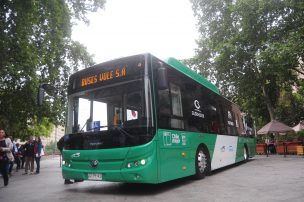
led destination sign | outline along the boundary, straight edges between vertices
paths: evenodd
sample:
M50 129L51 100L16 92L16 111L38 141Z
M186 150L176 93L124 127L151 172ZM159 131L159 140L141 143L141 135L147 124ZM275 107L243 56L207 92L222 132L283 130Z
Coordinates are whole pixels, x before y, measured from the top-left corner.
M138 56L133 56L107 62L95 65L91 67L80 71L72 75L71 76L69 82L69 89L68 94L69 94L102 86L110 85L116 83L125 82L130 80L136 80L144 77L145 65L145 59L144 55L136 55Z
M90 76L86 76L88 77L81 78L81 87L83 87L94 84L98 82L102 82L105 81L110 80L121 77L125 77L127 73L126 67L122 67L120 68L116 68L115 70L103 72Z

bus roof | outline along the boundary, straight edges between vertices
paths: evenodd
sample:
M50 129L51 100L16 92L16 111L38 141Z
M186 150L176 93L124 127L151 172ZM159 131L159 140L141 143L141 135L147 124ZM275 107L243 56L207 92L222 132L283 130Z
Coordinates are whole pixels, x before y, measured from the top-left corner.
M220 95L220 93L217 87L206 79L192 70L184 64L172 57L170 57L166 59L161 60L166 63L178 71L182 73L202 85L219 95ZM97 68L103 65L111 64L113 62L118 60L125 59L136 56L140 56L139 55L136 55L132 56L120 58L119 58L101 63L100 64L96 64L90 67L79 71L71 75L71 78L76 77L79 75L81 75L88 72L92 72L96 71ZM145 54L139 54L142 55L147 55Z
M206 79L192 70L188 67L176 59L172 57L170 57L164 60L166 63L182 73L206 87L212 91L220 95L220 93L217 87Z

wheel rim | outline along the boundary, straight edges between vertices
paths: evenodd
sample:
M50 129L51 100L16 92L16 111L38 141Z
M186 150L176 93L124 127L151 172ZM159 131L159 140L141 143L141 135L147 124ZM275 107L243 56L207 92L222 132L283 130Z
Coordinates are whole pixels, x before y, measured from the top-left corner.
M205 171L207 164L207 158L203 151L201 149L198 153L197 162L199 171L201 172L199 173L203 173Z
M244 146L244 158L246 161L248 157L246 148Z

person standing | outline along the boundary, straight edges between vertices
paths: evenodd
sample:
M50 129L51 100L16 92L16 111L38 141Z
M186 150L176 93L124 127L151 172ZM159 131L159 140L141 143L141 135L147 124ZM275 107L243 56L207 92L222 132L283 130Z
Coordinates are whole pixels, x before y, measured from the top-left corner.
M7 137L10 139L13 145L12 153L14 157L15 161L16 159L16 155L17 151L16 144L13 137L11 136ZM10 161L9 163L9 167L8 172L9 176L12 176L12 172L14 164L14 161Z
M25 154L24 156L25 148L25 144L22 144L18 150L20 156L21 164L21 169L24 169L25 161Z
M35 155L34 151L35 141L34 141L32 136L31 135L28 141L24 146L25 163L25 173L23 174L28 174L28 170L30 169L30 174L33 174L34 170L34 159Z
M20 167L21 163L21 159L20 144L18 143L16 143L16 151L15 156L16 168L16 172L18 172L21 166Z
M9 138L5 138L5 131L2 129L0 129L0 171L3 177L4 181L4 186L7 186L9 182L8 171L9 162L14 160L14 158L11 151L13 147L11 140Z
M39 174L40 170L40 161L42 154L43 156L42 152L43 148L42 142L40 138L41 137L36 137L35 142L34 151L35 155L36 167L36 174Z

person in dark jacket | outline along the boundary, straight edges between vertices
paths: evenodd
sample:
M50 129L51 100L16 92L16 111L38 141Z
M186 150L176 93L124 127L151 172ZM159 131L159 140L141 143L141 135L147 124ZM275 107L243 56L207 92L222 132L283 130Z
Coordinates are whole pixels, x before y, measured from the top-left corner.
M30 174L33 174L34 170L34 161L35 155L34 151L35 141L34 142L32 135L24 146L25 165L25 173L23 174L28 174L28 170L30 169Z
M16 170L17 173L21 167L21 158L22 156L20 151L20 147L21 147L19 143L16 143L16 148L17 152L15 154Z

